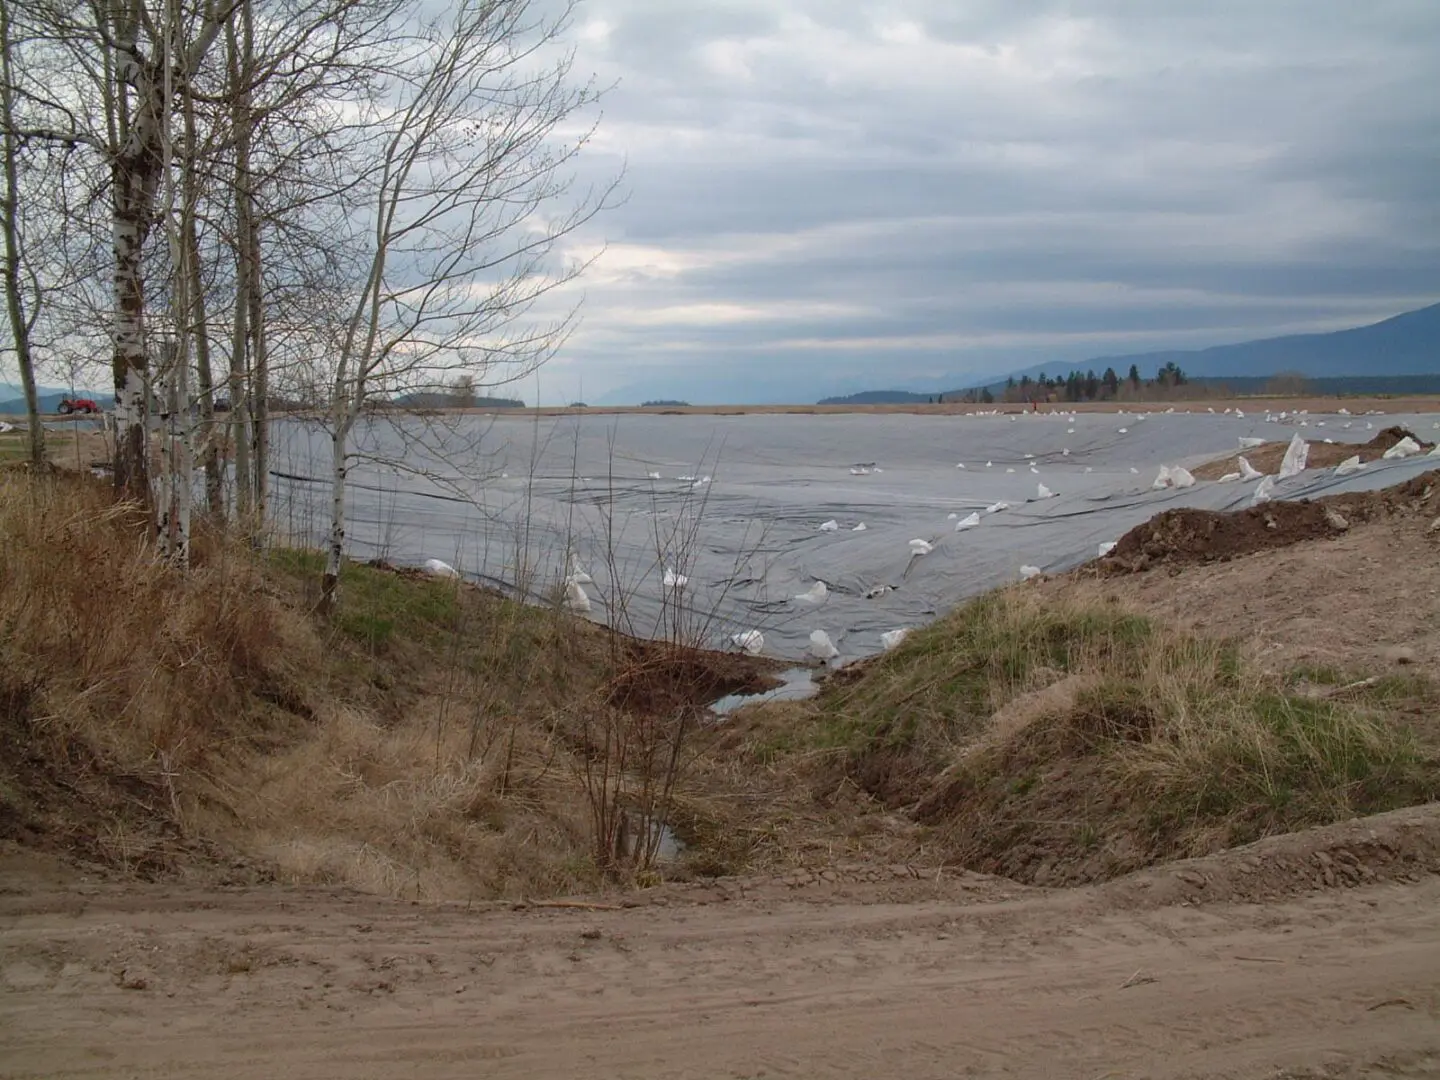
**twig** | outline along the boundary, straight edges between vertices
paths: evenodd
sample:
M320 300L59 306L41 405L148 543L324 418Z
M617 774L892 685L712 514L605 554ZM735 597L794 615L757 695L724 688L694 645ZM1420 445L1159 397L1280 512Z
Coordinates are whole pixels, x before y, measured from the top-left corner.
M1133 986L1154 983L1158 980L1154 976L1142 975L1142 969L1138 970L1123 983L1120 989L1126 989Z
M624 911L624 906L576 900L538 900L536 901L526 901L515 906L522 908L568 909L594 911Z
M1232 958L1239 961L1244 961L1262 963L1267 963L1282 964L1287 962L1285 959L1259 956L1238 955Z
M1332 688L1321 695L1326 698L1331 698L1375 686L1380 682L1379 677L1370 677L1341 686Z

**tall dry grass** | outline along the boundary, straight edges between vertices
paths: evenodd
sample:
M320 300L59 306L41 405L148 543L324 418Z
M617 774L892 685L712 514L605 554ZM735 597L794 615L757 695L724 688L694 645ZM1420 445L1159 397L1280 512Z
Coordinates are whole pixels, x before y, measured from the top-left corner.
M519 603L459 582L359 565L343 570L344 606L330 621L313 615L318 555L280 550L262 555L202 525L196 532L193 569L184 573L155 559L146 517L85 477L0 472L0 728L0 823L29 839L156 874L219 852L239 853L291 882L338 884L426 900L547 895L593 886L604 873L623 877L653 862L653 845L618 844L614 831L663 816L675 792L674 717L692 718L697 695L726 693L736 674L686 651L628 641L562 613ZM598 787L596 745L603 731L618 739Z

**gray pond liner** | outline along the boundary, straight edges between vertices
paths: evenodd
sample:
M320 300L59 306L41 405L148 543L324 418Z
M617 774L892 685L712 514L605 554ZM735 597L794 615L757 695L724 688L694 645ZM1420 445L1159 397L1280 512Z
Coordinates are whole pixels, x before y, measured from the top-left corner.
M825 630L845 660L880 652L882 632L922 624L978 593L1019 578L1022 564L1060 572L1095 557L1098 547L1169 507L1235 510L1250 505L1257 482L1201 482L1188 489L1151 490L1160 464L1192 466L1238 449L1240 437L1364 443L1385 426L1404 425L1429 442L1438 436L1435 415L1304 416L1268 421L1264 410L1244 402L1245 416L1184 412L976 415L815 415L663 416L460 417L446 430L411 417L367 417L357 428L348 499L347 547L351 557L417 564L432 556L455 565L465 576L541 601L554 597L570 555L592 576L590 617L641 637L670 636L677 617L687 638L725 649L738 631L761 630L767 655L803 660L813 630ZM329 513L329 439L318 423L277 421L272 444L272 505L277 527L298 541L323 542ZM1313 469L1275 485L1275 499L1294 499L1388 486L1440 466L1440 458L1377 462L1348 477ZM817 607L792 599L823 580L830 595ZM667 566L689 579L680 591L664 585ZM955 533L956 519L979 511L979 526ZM934 545L927 555L911 557L912 538ZM865 475L851 473L857 462L876 463ZM1055 497L1036 499L1042 482ZM1010 508L987 513L1000 500Z

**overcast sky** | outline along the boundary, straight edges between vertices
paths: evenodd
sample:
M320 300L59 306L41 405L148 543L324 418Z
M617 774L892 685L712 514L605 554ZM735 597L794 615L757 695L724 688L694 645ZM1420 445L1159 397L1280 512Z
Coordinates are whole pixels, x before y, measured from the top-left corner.
M584 326L542 376L546 400L630 401L674 395L696 401L809 400L834 392L892 386L938 389L1041 361L1076 361L1099 354L1204 345L1363 323L1440 300L1440 6L1436 0L1073 0L899 0L885 4L818 0L584 0L574 29L579 68L615 82L589 165L600 172L624 162L628 200L597 225L609 248L584 282Z

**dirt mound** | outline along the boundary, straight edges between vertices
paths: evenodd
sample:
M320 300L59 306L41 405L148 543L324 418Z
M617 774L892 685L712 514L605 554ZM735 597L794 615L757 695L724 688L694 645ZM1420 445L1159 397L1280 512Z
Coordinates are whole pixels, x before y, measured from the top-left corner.
M1403 439L1409 437L1427 451L1432 447L1408 429L1399 426L1391 426L1381 431L1365 444L1310 442L1307 461L1308 468L1332 468L1353 456L1358 456L1363 463L1382 459L1383 454ZM1239 470L1237 457L1244 456L1254 469L1272 475L1278 472L1289 445L1288 441L1276 441L1210 461L1191 471L1197 479L1212 481Z
M1304 541L1331 538L1344 534L1352 525L1392 515L1435 512L1434 497L1440 472L1432 471L1393 487L1373 492L1351 493L1295 502L1277 501L1231 513L1192 509L1170 509L1123 535L1110 554L1088 565L1103 576L1143 572L1161 565L1176 570L1185 566L1225 561L1256 552L1286 547Z
M779 680L766 672L771 663L742 655L711 652L683 647L634 641L626 643L628 664L609 685L608 702L612 707L637 714L670 715L686 709L701 709L722 696L738 693L759 693L779 685Z
M1316 890L1359 887L1385 881L1413 883L1427 875L1440 873L1440 804L1433 803L1261 840L1249 845L1131 875L1106 884L1098 891L1105 903L1130 910L1179 902L1267 902Z

